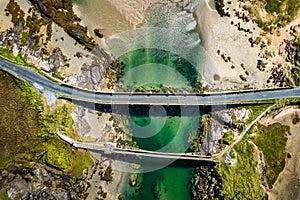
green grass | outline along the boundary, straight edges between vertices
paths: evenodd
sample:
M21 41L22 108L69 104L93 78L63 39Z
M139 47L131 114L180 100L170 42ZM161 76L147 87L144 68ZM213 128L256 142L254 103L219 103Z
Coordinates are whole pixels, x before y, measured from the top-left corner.
M284 126L278 123L274 123L276 124L265 126L259 125L258 128L259 130L256 137L255 142L259 149L262 150L264 155L267 168L266 176L268 185L272 188L272 186L276 180L279 174L283 169L285 165L286 150L285 150L287 139L286 134L289 129L287 126Z
M20 55L19 55L15 57L12 52L12 51L9 50L2 47L0 47L0 57L10 61L17 64L21 65L26 66L26 62L24 58Z
M27 58L22 56L20 54L15 57L12 52L11 50L1 47L0 48L0 58L2 58L16 64L24 66L29 68L37 72L54 82L58 84L60 84L60 81L54 78L43 71L39 68L35 66L31 63L29 63L27 62ZM60 79L62 79L62 77L57 77Z
M22 32L21 43L22 46L25 46L28 40L29 36L29 32Z
M299 50L300 52L300 39L299 37L295 43L295 46L298 52Z
M40 116L44 109L44 103L41 97L41 95L37 90L33 89L31 85L27 82L17 77L15 79L17 83L21 89L22 90L22 94L27 100L31 106L32 107L37 111Z
M247 109L251 109L252 111L249 116L249 117L244 124L245 125L250 123L262 113L271 105L269 104L263 104L259 105L256 105L242 106Z
M222 185L223 187L222 192L226 200L227 199L232 199L236 200L245 199L251 199L256 200L260 199L264 196L264 192L260 185L260 175L257 169L258 161L258 156L256 151L254 145L246 141L242 141L235 146L231 151L231 154L237 159L237 163L231 166L220 161L217 165L217 169L223 181Z
M16 125L11 126L11 123L2 123L1 128L5 127L1 133L4 136L5 142L0 149L0 168L4 168L8 163L12 162L22 164L25 166L29 166L29 162L35 162L38 158L34 155L45 153L40 162L48 163L62 169L72 177L79 177L84 169L90 166L92 162L89 152L80 150L73 151L71 146L60 139L56 134L58 130L62 133L73 137L77 137L72 128L73 121L71 115L73 107L70 102L63 103L62 100L58 100L56 107L51 109L47 106L46 101L39 93L26 82L21 79L15 78L7 73L2 72L1 76L3 76L0 82L3 86L9 82L15 89L5 90L9 93L5 96L1 96L0 100L3 99L1 105L9 108L9 112L2 112L0 120L4 120L9 118L15 118ZM22 108L22 112L16 110L19 106ZM5 99L14 99L14 101L6 101ZM16 107L13 105L19 105Z
M265 8L268 13L273 14L274 12L279 15L277 16L280 17L280 16L282 17L286 16L288 20L291 20L297 13L300 7L300 0L266 0L266 3ZM285 13L287 14L284 14Z
M9 188L2 188L4 189L0 190L0 200L9 200L7 193L8 189Z
M255 20L259 27L263 29L266 32L271 32L272 28L274 31L274 29L283 27L288 23L292 21L298 13L300 6L300 0L265 0L263 1L259 0L256 0L252 1L248 1L250 5L245 8L249 11L251 17ZM260 15L260 10L264 10L269 14L267 18L262 18Z
M288 0L287 8L286 9L289 16L296 16L297 12L299 11L300 5L300 0Z
M64 170L65 172L69 174L73 177L79 177L82 175L82 171L86 168L90 167L92 163L89 152L84 150L80 150L72 151L72 149L69 145L64 143L64 142L57 138L56 139L52 139L52 141L50 142L45 143L45 148L47 151L46 155L43 157L42 161Z
M266 4L265 8L268 13L274 13L272 12L279 13L280 13L282 5L284 2L284 0L266 0Z
M42 161L63 169L68 173L75 177L79 177L82 173L83 169L88 167L93 163L88 152L80 150L72 151L72 147L68 144L62 141L55 133L59 130L63 134L67 135L76 139L79 137L74 133L73 127L72 129L73 121L71 114L73 106L69 103L66 103L59 105L53 110L48 113L41 116L40 120L41 128L39 134L40 138L41 137L47 140L44 144L45 148L44 148L47 152Z

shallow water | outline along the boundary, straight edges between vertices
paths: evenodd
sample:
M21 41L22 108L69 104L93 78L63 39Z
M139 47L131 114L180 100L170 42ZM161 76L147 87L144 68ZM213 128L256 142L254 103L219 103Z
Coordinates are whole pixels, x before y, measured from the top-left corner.
M147 32L142 32L141 36L142 41L131 41L129 45L136 46L143 44L143 48L133 49L126 52L117 50L117 55L121 55L120 60L124 62L125 66L122 79L119 83L120 87L127 91L146 90L154 90L158 92L163 92L168 89L179 89L182 91L190 92L200 78L199 69L201 58L200 52L198 47L200 40L198 34L194 31L196 23L191 14L180 10L171 6L156 5L147 12L145 26L152 27L159 27L162 34L167 32L167 35L160 35ZM197 108L188 108L182 107L174 108L180 110L174 115L161 106L153 106L148 110L146 115L137 115L132 112L128 118L130 131L133 135L133 139L140 148L153 151L172 152L178 152L182 153L189 150L189 142L192 137L196 135L199 123L200 114L189 114L194 113L199 113ZM130 187L127 181L125 182L122 193L125 199L143 199L150 200L154 199L169 200L185 200L192 199L192 189L191 180L194 175L194 167L186 164L184 166L176 164L169 165L172 161L167 164L158 160L149 159L158 166L158 170L153 171L152 167L145 164L141 166L138 184L136 187ZM83 15L83 20L87 26L97 28L97 22L99 27L104 29L104 35L108 34L117 33L126 30L129 26L124 17L117 12L116 8L108 4L106 0L78 0L78 4L80 11ZM116 23L114 21L111 17L117 17ZM174 31L182 33L184 35L175 34ZM133 37L137 32L132 33ZM119 41L128 41L123 39Z
M125 65L122 78L120 84L125 91L146 90L155 90L161 93L166 88L173 88L190 91L199 77L197 72L193 65L184 59L165 50L149 48L133 50L121 56L120 59ZM133 135L133 139L141 149L164 152L178 152L182 153L188 151L190 138L196 135L199 123L200 114L189 115L192 113L199 113L197 108L192 108L178 107L177 115L171 115L170 111L161 106L150 106L149 110L144 111L148 116L139 115L140 110L131 112L131 116L129 116L129 123L130 131ZM142 174L141 181L137 187L133 188L126 184L123 189L123 194L126 199L145 199L149 200L160 199L185 200L192 199L192 192L191 181L194 174L194 168L187 166L179 166L175 164L170 166L153 159L153 163L156 165L162 164L158 170L148 172L152 166L142 165L140 170Z
M188 150L189 145L188 141L190 136L195 135L196 133L198 123L197 123L199 116L177 116L167 117L153 116L151 117L132 117L131 124L134 127L132 131L134 135L134 140L136 141L140 148L154 151L167 152L184 152ZM194 168L188 165L184 166L181 166L177 164L173 164L169 166L165 166L162 164L161 169L144 173L140 185L139 185L136 193L130 192L133 188L125 186L123 190L123 194L127 194L124 199L145 199L149 200L160 199L166 199L183 200L192 199L191 192L192 192L191 181L194 174ZM151 166L142 165L141 169L141 173L144 171L148 171ZM153 159L152 163L160 162Z

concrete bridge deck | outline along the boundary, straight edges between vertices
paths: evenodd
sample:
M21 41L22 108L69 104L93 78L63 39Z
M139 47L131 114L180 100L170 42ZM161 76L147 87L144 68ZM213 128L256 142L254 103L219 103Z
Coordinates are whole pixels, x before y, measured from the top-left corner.
M78 148L89 150L95 150L102 151L106 154L118 154L131 155L149 157L155 158L174 159L194 160L203 161L213 161L212 157L200 155L194 155L190 153L171 153L161 152L151 151L136 149L125 149L119 148L113 143L105 143L107 144L101 143L91 143L79 142L70 138L69 137L59 133L57 133L60 138L75 147Z

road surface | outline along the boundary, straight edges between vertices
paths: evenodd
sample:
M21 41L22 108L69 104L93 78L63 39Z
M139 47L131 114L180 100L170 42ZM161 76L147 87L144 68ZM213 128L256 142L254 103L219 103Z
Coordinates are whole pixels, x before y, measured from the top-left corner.
M108 93L92 91L73 87L62 83L58 84L45 77L33 70L10 62L0 58L0 67L20 77L36 87L37 89L45 91L46 90L55 94L59 97L63 97L82 101L103 104L114 104L127 105L127 104L136 105L208 105L233 104L254 103L263 100L267 100L271 102L275 101L275 99L292 98L300 97L300 87L292 88L287 88L267 90L249 91L231 92L196 94L168 94L146 93Z

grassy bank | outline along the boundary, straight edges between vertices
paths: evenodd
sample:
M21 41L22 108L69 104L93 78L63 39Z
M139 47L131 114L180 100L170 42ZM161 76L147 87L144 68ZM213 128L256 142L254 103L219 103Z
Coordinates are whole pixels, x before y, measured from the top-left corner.
M39 73L49 79L58 84L60 84L63 77L61 77L59 73L55 74L58 77L56 78L55 78L46 73L41 69L35 66L31 63L27 62L27 58L22 56L23 55L19 54L16 56L14 56L11 50L4 48L0 46L0 58L2 58L16 64L24 66L29 68Z
M232 165L226 164L222 161L217 166L218 171L222 178L223 184L223 194L226 199L261 199L264 195L264 190L260 186L261 182L260 177L260 173L258 170L258 156L255 144L251 142L255 140L247 134L240 143L236 144L230 153L231 157L236 159L236 163ZM265 105L245 106L246 109L251 109L252 111L245 123L237 122L234 118L234 123L236 123L241 131L258 116L266 110L270 105L267 104ZM231 144L234 138L230 138L230 142ZM280 136L271 139L279 139ZM271 136L267 135L264 140ZM275 166L269 166L272 168ZM233 134L230 135L233 137Z
M260 175L257 169L258 161L258 156L254 145L246 141L243 141L235 146L231 152L232 157L237 158L237 163L231 166L222 162L217 163L217 168L218 172L222 178L223 183L222 184L223 189L222 192L226 200L227 199L237 199L235 200L244 199L260 199L264 196L264 192L260 185Z
M14 63L25 66L27 65L26 63L26 59L21 56L20 54L15 57L12 52L12 51L2 47L0 47L0 57L4 59L8 60Z
M261 199L265 193L260 186L261 182L260 177L260 173L257 168L258 164L258 157L257 152L253 143L263 152L266 165L266 172L265 176L270 189L272 187L280 173L284 168L285 165L286 151L285 151L287 139L286 135L288 134L289 127L276 123L268 126L258 125L250 131L255 134L244 136L246 137L231 150L231 157L236 159L238 161L232 166L223 162L218 163L218 169L223 181L223 193L226 199ZM266 105L260 106L251 106L252 112L248 120L246 121L252 121L256 116L260 114L266 109ZM278 104L279 107L282 104Z
M68 103L58 102L55 108L50 109L45 102L41 95L27 83L3 71L0 71L0 105L1 137L0 168L6 167L9 163L14 164L21 164L25 166L30 166L30 162L35 162L37 161L46 163L62 169L71 176L78 177L81 175L83 169L90 166L92 162L88 152L80 150L73 150L70 145L63 142L56 136L56 132L59 131L70 136L75 136L72 127L73 122L71 116L72 105Z
M264 1L259 0L256 0L252 1L246 1L247 3L246 9L249 11L251 17L256 20L257 23L259 27L263 29L264 31L269 32L277 28L279 28L283 27L288 23L292 21L298 13L300 8L300 1L298 0L262 0ZM260 12L261 13L265 11L268 15L268 17L264 17L260 16Z
M274 184L279 174L284 168L285 164L286 152L285 150L287 139L286 135L289 129L289 127L281 125L282 124L277 123L267 126L259 125L258 128L258 133L257 131L255 142L259 149L263 151L264 156L267 168L266 174L267 182L270 188Z

